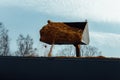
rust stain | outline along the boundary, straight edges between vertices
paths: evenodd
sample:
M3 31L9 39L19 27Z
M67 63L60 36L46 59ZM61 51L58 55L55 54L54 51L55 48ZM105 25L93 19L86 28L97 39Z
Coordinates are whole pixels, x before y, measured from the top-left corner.
M71 27L63 23L61 23L49 22L48 24L43 27L40 31L41 38L40 41L47 42L45 43L52 44L54 40L54 45L55 44L75 44L79 43L80 45L81 41L83 30L76 28Z

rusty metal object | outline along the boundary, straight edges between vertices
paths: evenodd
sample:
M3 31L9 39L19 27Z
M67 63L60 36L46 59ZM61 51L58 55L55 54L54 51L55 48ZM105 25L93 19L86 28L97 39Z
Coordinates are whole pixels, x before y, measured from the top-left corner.
M88 32L86 29L88 28L86 28L87 22L73 22L69 23L63 22L52 22L49 20L48 19L48 24L43 27L40 31L40 41L47 43L51 45L52 44L73 44L76 48L76 55L79 56L80 56L79 53L80 55L79 47L77 47L81 44L87 44L89 43L89 39Z

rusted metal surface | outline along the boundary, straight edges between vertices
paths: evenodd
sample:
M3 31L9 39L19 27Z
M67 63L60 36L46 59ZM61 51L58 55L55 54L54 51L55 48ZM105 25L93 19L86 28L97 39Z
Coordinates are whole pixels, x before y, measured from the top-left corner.
M40 37L41 35L40 41L42 41L49 44L54 44L52 43L57 44L82 44L81 39L82 39L82 35L86 24L85 22L77 23L67 23L53 22L49 22L48 20L48 24L43 27L40 31Z
M84 45L89 43L89 39L88 30L87 22L69 22L71 23L63 22L54 22L48 21L48 24L44 26L43 27L40 31L40 41L44 42L51 45L56 44L73 44L76 48L76 56L79 57L80 55L79 46L81 45L79 44Z

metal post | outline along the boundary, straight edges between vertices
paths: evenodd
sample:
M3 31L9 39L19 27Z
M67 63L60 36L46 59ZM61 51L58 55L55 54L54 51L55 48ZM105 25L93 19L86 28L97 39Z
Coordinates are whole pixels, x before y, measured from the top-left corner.
M76 57L81 57L80 50L80 45L78 44L76 45L74 45L76 49Z
M48 57L51 57L52 55L52 50L54 45L53 43L48 54Z

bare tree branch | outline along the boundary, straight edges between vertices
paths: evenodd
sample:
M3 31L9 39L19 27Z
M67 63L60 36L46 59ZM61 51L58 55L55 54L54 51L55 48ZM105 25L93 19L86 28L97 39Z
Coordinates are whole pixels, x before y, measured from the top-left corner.
M8 56L9 54L9 40L8 31L1 22L0 25L0 55L3 56Z
M18 51L16 51L16 55L23 56L30 55L34 53L33 44L33 40L28 34L25 38L24 36L20 34L17 40L18 47Z
M101 52L97 50L99 49L98 48L91 46L86 45L82 45L80 50L82 55L83 56L87 57L96 56L101 56Z
M86 57L100 56L101 56L101 51L98 50L98 48L91 46L85 45L81 45L80 49L81 55L81 56ZM73 55L72 51L74 50L73 47L65 47L65 48L60 51L60 52L55 55L58 56L75 56L75 52Z

